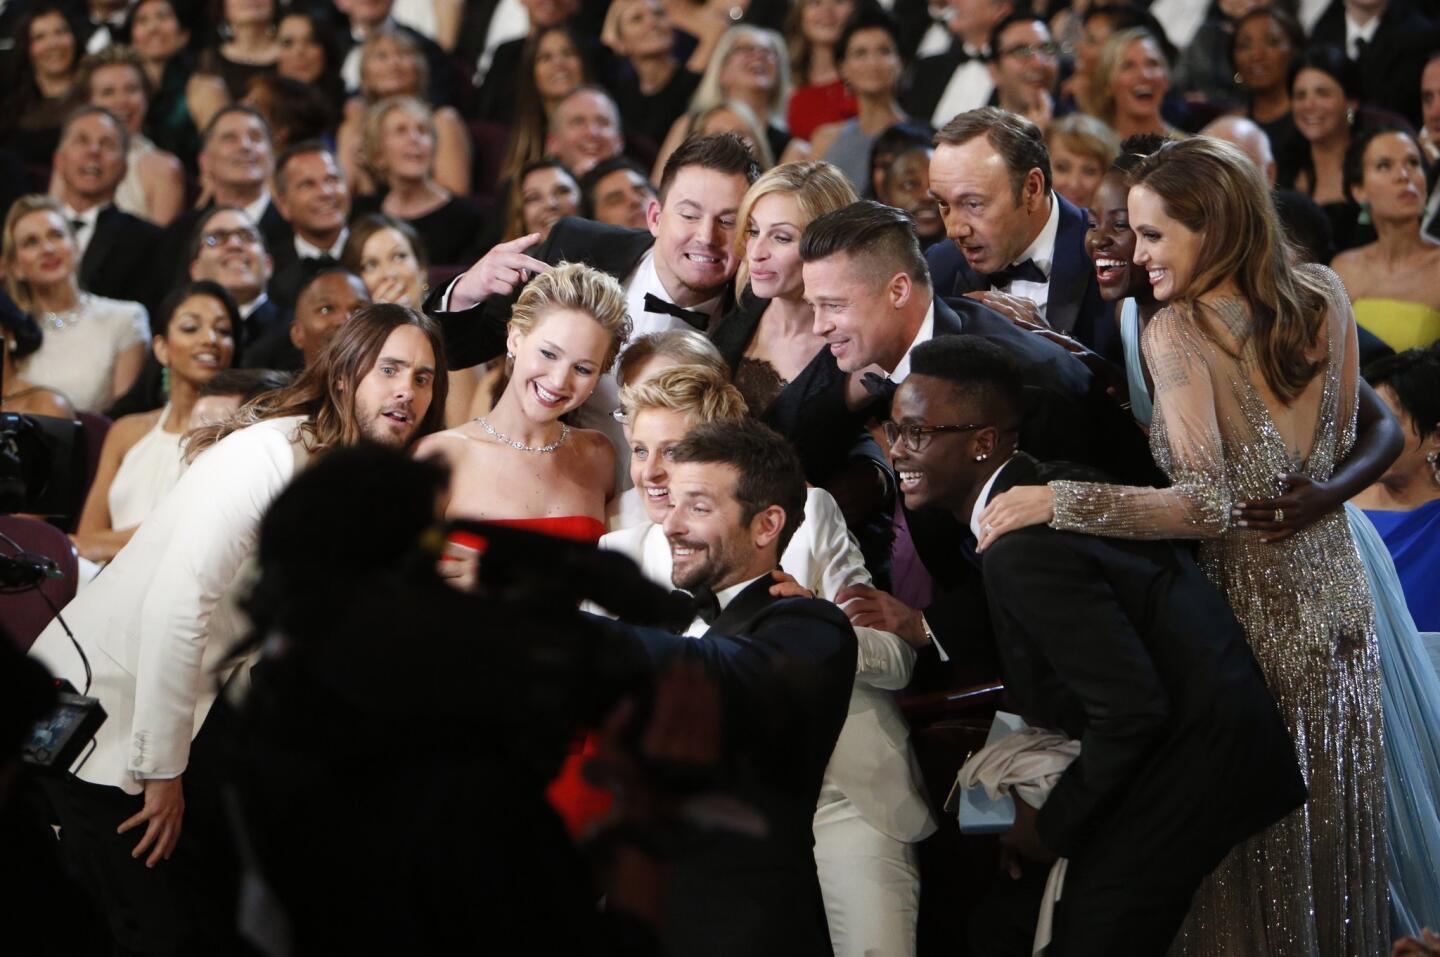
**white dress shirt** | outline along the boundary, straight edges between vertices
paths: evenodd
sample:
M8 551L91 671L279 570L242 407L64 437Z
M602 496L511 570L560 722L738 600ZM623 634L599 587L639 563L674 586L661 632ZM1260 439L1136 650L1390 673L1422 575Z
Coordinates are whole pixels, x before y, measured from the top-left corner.
M66 218L71 224L77 246L77 261L83 259L90 243L94 237L99 214L106 204L98 204L89 208L84 213L77 212L66 203L62 208Z
M349 234L348 227L343 227L335 242L327 249L323 249L302 238L298 233L294 237L294 248L300 259L328 257L338 261Z
M939 129L959 114L985 106L994 92L993 78L983 57L983 51L972 51L968 46L965 51L971 54L971 58L957 67L951 76L931 117L932 126Z
M1047 320L1049 283L1053 268L1060 210L1058 199L1052 191L1050 196L1051 210L1045 226L1030 245L1011 265L1030 259L1046 277L1046 283L1037 283L1026 280L1015 280L999 291L1030 299L1036 304L1040 317Z
M901 383L910 375L911 353L920 345L934 338L935 312L933 295L930 304L914 339L910 344L905 353L887 377L897 384Z
M1347 9L1345 18L1346 28L1346 55L1352 61L1360 59L1360 42L1363 41L1367 44L1372 42L1380 24L1381 17L1376 15L1363 25L1354 20Z
M981 537L980 517L989 501L991 491L1000 474L1013 458L1013 453L990 476L982 486L972 511L969 524L970 530L977 540Z
M476 86L480 86L489 70L496 48L504 43L525 37L529 29L528 13L522 4L522 0L498 0L490 19L483 49L479 55L471 82Z
M267 188L262 188L260 194L256 199L240 208L249 218L252 224L259 230L262 219L272 200ZM264 247L264 238L262 232L261 243Z
M185 772L190 746L219 690L235 671L217 672L246 626L233 600L252 563L263 513L309 458L298 429L303 415L264 421L235 432L197 458L170 493L101 574L64 609L64 618L84 651L94 674L89 693L100 699L109 716L96 734L94 751L76 773L83 780L139 794L144 779L174 777ZM79 688L85 684L84 665L58 620L38 637L30 653Z
M1188 47L1204 21L1206 14L1211 6L1210 0L1154 0L1149 7L1150 12L1163 27L1167 38L1172 42L1177 49L1183 50Z

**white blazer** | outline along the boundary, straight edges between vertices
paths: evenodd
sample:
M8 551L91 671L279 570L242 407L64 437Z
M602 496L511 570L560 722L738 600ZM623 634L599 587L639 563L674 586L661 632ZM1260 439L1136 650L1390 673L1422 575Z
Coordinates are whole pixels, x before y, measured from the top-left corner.
M862 627L855 629L858 641L857 672L847 716L826 770L825 781L839 789L871 825L893 839L910 844L926 837L936 829L923 793L920 772L910 745L908 727L891 693L908 685L916 652L893 633ZM833 496L821 488L808 488L804 519L781 558L781 567L818 596L832 601L843 586L872 582L858 547ZM604 535L598 545L631 557L649 578L671 588L672 558L662 526L646 523Z
M267 420L233 433L199 457L111 563L60 613L88 659L93 673L90 694L99 698L107 713L92 755L83 758L77 774L84 780L139 794L147 777L171 778L185 771L191 742L230 671L215 671L245 627L232 599L244 567L257 548L260 521L266 509L309 457L297 431L304 416ZM39 636L30 653L81 690L85 683L85 667L58 620Z

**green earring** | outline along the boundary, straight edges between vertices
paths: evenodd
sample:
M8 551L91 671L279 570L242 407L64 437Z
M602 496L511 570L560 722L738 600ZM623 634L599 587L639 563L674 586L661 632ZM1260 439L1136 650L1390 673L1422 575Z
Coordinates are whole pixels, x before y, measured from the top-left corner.
M162 394L168 397L170 393L170 371L168 367L162 367L161 384Z
M1369 202L1363 202L1359 204L1360 209L1357 218L1358 225L1372 225L1372 219Z

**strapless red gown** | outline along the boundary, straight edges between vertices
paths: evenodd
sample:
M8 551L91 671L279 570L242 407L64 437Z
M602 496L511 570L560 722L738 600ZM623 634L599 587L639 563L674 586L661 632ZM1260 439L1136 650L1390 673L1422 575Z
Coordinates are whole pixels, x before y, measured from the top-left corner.
M581 837L591 824L606 815L613 801L609 792L591 785L583 779L581 768L594 749L593 735L583 735L574 741L559 773L547 788L547 797L573 837ZM597 543L606 530L604 523L589 516L561 516L529 519L484 519L492 524L514 527L590 544ZM451 536L452 541L471 547L484 547L477 537L463 532L454 532Z

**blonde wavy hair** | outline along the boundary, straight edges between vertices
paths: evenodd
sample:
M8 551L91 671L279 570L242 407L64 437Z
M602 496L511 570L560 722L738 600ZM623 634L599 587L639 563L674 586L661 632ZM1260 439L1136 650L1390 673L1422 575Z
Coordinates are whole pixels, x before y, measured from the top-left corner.
M621 405L632 424L639 413L653 409L667 410L688 416L693 426L719 421L733 421L745 418L748 408L739 390L713 369L699 365L683 365L667 369L642 383L624 387L620 393Z
M362 96L368 101L374 101L374 93L365 86L366 69L368 62L381 44L388 43L394 46L398 52L410 57L415 76L414 88L409 95L423 97L429 85L429 65L419 47L412 39L394 27L387 24L370 34L361 45L359 70Z
M1134 42L1141 40L1149 41L1157 52L1165 73L1167 84L1172 81L1172 70L1161 44L1152 32L1142 26L1115 31L1106 41L1098 57L1094 76L1091 82L1091 95L1094 105L1094 116L1113 129L1115 125L1116 98L1112 88L1114 78L1126 49Z
M581 263L562 262L554 268L542 273L528 283L512 308L509 328L523 335L529 335L553 309L566 309L582 312L590 316L612 337L601 368L609 370L632 332L624 289L616 279L608 274Z
M47 195L35 193L22 196L14 201L5 217L3 239L0 243L0 256L4 265L4 282L6 291L24 312L33 312L35 304L29 282L16 277L18 249L15 237L15 231L21 219L36 212L50 212L57 216L73 244L75 240L73 229L58 200ZM79 255L77 246L71 276L73 281L78 270Z
M783 164L761 175L745 194L738 209L734 243L740 263L735 282L735 289L743 290L748 282L748 263L745 253L753 208L760 199L773 193L786 193L793 197L804 221L793 224L802 232L811 221L827 213L840 209L858 201L855 189L843 172L829 163L817 159Z
M638 369L652 358L665 357L680 365L697 365L711 369L723 380L729 377L729 369L724 358L710 339L696 330L687 328L676 328L638 336L632 341L620 356L616 371L617 382L622 386L628 383Z
M768 103L770 114L770 124L784 126L783 106L789 99L791 84L788 50L784 39L774 30L741 23L728 29L717 43L706 69L691 99L688 112L695 116L722 104L726 98L720 86L720 75L733 47L744 38L765 45L774 50L777 60L777 81Z

